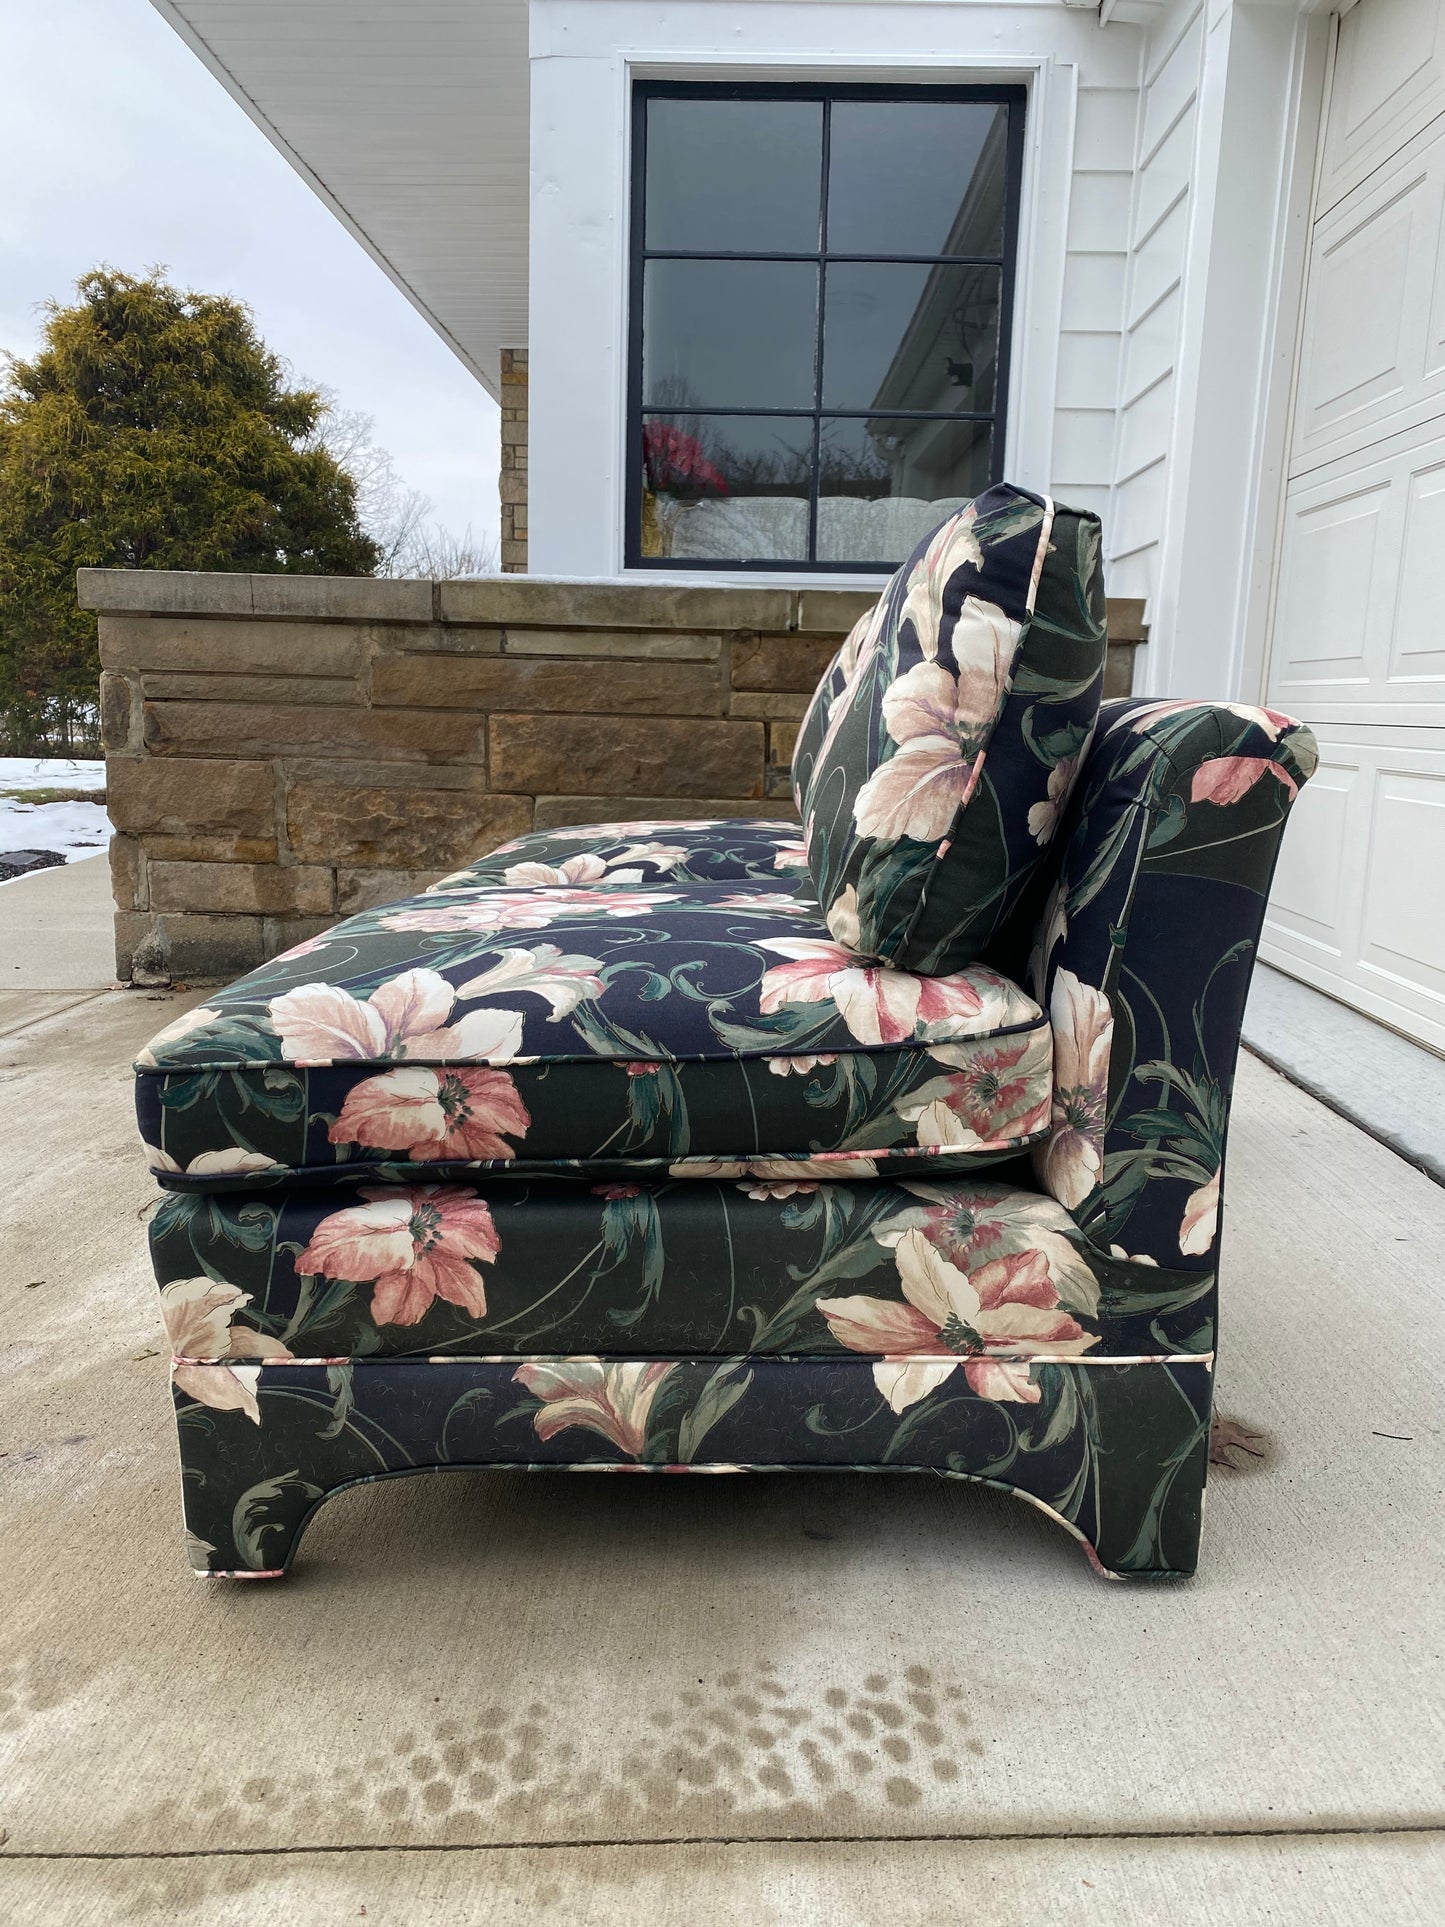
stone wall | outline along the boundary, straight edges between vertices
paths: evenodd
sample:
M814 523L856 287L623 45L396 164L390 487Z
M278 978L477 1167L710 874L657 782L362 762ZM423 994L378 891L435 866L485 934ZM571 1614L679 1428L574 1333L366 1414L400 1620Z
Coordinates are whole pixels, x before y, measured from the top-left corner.
M500 423L500 568L507 573L525 573L527 568L528 440L528 351L524 349L502 349L500 359L501 385Z
M527 577L447 582L81 570L81 603L100 612L102 724L107 753L119 977L150 983L236 975L352 912L408 894L527 829L631 817L792 816L787 774L799 718L826 663L872 595L846 590L579 583ZM1110 608L1127 632L1138 610Z

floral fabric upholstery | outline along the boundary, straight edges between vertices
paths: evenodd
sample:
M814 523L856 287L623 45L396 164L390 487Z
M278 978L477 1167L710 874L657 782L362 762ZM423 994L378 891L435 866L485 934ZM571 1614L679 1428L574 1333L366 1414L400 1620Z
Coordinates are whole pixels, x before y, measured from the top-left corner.
M355 1356L590 1354L631 1346L649 1354L898 1355L880 1374L898 1411L938 1381L906 1361L946 1353L972 1380L1010 1402L1034 1402L1026 1361L1036 1357L1129 1357L1160 1348L1149 1321L1160 1318L1170 1351L1208 1354L1213 1326L1197 1309L1209 1282L1177 1269L1167 1277L1172 1308L1159 1313L1160 1274L1141 1297L1136 1271L1092 1246L1057 1201L995 1178L859 1183L740 1177L581 1184L549 1178L212 1195L167 1193L150 1222L151 1257L179 1350L198 1361ZM222 1308L228 1319L188 1337L196 1306Z
M1212 1346L1207 1278L1157 1273L1141 1292L1134 1269L1089 1250L1062 1207L1029 1191L991 1181L837 1184L741 1180L582 1186L551 1181L219 1198L179 1194L165 1198L150 1231L174 1366L193 1554L202 1570L277 1571L313 1502L356 1475L459 1464L548 1464L724 1471L797 1465L927 1469L991 1480L1031 1494L1108 1563L1126 1570L1189 1570L1198 1531ZM1162 1373L1138 1363L1164 1355Z
M988 752L992 818L1008 810L997 900L968 927L989 953L938 975L860 955L837 934L843 892L873 901L861 865L847 872L830 930L813 898L797 826L765 822L604 824L525 837L410 900L358 916L215 995L155 1040L137 1068L139 1121L164 1192L149 1229L169 1344L192 1563L201 1574L277 1575L318 1503L354 1481L463 1465L714 1472L818 1467L927 1471L992 1484L1041 1506L1111 1575L1171 1575L1194 1569L1207 1468L1225 1135L1244 998L1287 810L1315 765L1313 738L1285 716L1236 704L1125 701L1094 712L1083 660L1094 595L1089 526L1057 511L1033 611L1060 653L1015 669ZM888 621L887 597L835 663L799 737L799 787L815 801ZM1028 806L1043 867L1015 866L1021 797L1002 780L1020 741L1083 770ZM998 756L1015 698L1032 718ZM923 575L947 606L956 569ZM909 928L929 931L931 881Z
M948 519L894 576L875 610L861 620L830 668L800 730L793 771L810 868L829 929L839 942L897 966L932 974L960 969L983 956L1043 865L1088 742L1101 696L1106 644L1098 519L1002 484Z
M557 885L739 882L795 883L803 894L812 895L800 825L787 819L734 820L655 820L596 824L531 833L502 846L435 886L429 894L447 894L480 881L515 887Z
M1048 1143L1035 1154L1042 1188L1066 1205L1094 1245L1127 1251L1145 1263L1209 1271L1215 1264L1227 1120L1245 1000L1286 814L1318 762L1313 734L1284 714L1242 705L1128 700L1104 704L1097 738L1062 838L1062 867L1036 934L1031 978L1051 1013L1055 1042L1053 1117Z
M654 833L529 840L405 902L352 918L219 993L154 1040L138 1066L137 1112L154 1171L171 1187L212 1190L299 1179L314 1183L565 1170L580 1175L709 1173L720 1159L764 1172L840 1177L974 1168L1021 1151L1048 1129L1052 1047L1043 1013L1027 994L987 965L936 978L864 964L830 937L796 867L777 867L791 840L770 827L741 825L663 845Z

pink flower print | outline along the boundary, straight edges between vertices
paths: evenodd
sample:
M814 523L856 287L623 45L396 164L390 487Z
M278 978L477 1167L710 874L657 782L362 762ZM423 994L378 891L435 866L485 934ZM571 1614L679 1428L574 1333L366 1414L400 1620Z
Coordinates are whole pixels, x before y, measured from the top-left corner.
M975 530L976 508L970 504L936 530L924 554L910 576L898 626L911 622L921 652L929 659L936 658L943 613L943 598L947 585L958 570L966 564L981 570L983 553Z
M521 1138L532 1122L509 1073L490 1069L444 1068L417 1065L402 1067L356 1084L347 1094L340 1112L327 1134L333 1144L356 1144L369 1149L402 1152L416 1160L492 1161L513 1159L515 1151L502 1134Z
M968 1149L1036 1134L1048 1126L1050 1111L1047 1038L1040 1032L1015 1042L1004 1043L990 1050L969 1052L963 1067L946 1077L935 1079L897 1102L895 1109L905 1121L915 1124L920 1147ZM929 1053L948 1060L947 1050Z
M984 1009L984 1000L966 976L935 978L863 963L844 946L819 939L759 938L758 946L790 960L765 971L760 987L759 1010L766 1015L790 1003L834 1002L849 1032L864 1044L896 1043L922 1034L957 1035L972 1027Z
M1057 829L1077 774L1080 759L1078 755L1064 758L1051 770L1048 778L1046 800L1033 805L1028 812L1027 825L1029 832L1040 845L1045 845L1051 841Z
M1072 1210L1082 1204L1100 1181L1103 1165L1104 1122L1113 1031L1113 1013L1104 992L1081 982L1073 972L1061 968L1056 972L1050 1007L1054 1055L1051 1135L1041 1155L1043 1181L1050 1194Z
M773 858L773 867L778 870L791 871L806 869L807 865L806 845L802 841L779 843Z
M1191 801L1227 806L1238 801L1268 774L1275 776L1283 785L1291 802L1298 793L1298 785L1293 776L1276 761L1259 757L1231 756L1209 760L1194 771L1190 789Z
M505 949L496 954L496 961L480 974L457 987L457 997L466 1000L492 997L503 991L527 992L540 996L551 1005L551 1022L573 1011L582 1001L602 996L605 987L601 977L602 961L589 956L564 954L555 944L540 944L530 948Z
M1180 1229L1179 1242L1181 1253L1190 1256L1202 1255L1210 1250L1217 1234L1220 1202L1221 1173L1217 1170L1206 1183L1192 1191L1186 1202Z
M900 1240L895 1253L905 1304L865 1296L817 1301L833 1335L851 1350L883 1354L873 1371L875 1384L897 1414L920 1401L961 1368L971 1389L980 1396L1003 1402L1039 1403L1042 1394L1031 1378L1030 1359L1075 1357L1099 1342L1060 1307L1044 1253L1032 1250L988 1260L970 1274L948 1261L920 1231L908 1231Z
M523 1019L519 1012L497 1009L474 1012L453 1025L448 1022L457 993L438 972L423 968L408 971L383 983L363 1001L339 986L317 983L300 986L273 999L267 1014L280 1039L283 1059L307 1066L324 1066L339 1061L403 1059L510 1061L520 1051Z
M556 1361L524 1363L516 1372L513 1379L544 1402L533 1418L537 1437L545 1442L568 1428L577 1427L596 1432L634 1460L645 1450L648 1419L659 1389L677 1366L663 1361L604 1363L593 1356Z
M438 1297L481 1319L486 1315L486 1293L475 1263L493 1263L501 1247L489 1207L473 1191L457 1187L422 1186L397 1189L363 1189L364 1203L329 1215L318 1224L305 1251L296 1258L296 1272L373 1284L372 1316L376 1324L417 1325Z
M230 1284L203 1277L173 1281L161 1289L161 1310L173 1358L172 1379L181 1392L213 1410L239 1410L258 1426L262 1420L257 1394L261 1364L236 1361L289 1359L292 1355L283 1343L260 1332L231 1324L235 1313L251 1302L251 1295Z

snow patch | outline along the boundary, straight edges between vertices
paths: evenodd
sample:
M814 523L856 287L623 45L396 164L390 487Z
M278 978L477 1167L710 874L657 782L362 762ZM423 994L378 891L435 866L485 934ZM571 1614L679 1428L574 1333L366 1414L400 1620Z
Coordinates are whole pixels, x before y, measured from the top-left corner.
M105 854L113 831L103 804L84 801L36 803L25 802L15 793L36 790L103 791L105 784L105 764L100 760L0 757L0 853L24 849L49 850L72 862ZM8 881L24 882L23 876Z

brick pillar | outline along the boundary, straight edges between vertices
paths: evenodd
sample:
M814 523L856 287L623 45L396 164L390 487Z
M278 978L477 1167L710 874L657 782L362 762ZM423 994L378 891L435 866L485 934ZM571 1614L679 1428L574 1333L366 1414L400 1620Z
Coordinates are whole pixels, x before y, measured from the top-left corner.
M525 573L527 569L527 499L528 353L527 349L501 349L500 499L501 503L501 567L504 572Z

